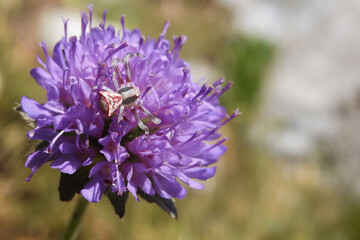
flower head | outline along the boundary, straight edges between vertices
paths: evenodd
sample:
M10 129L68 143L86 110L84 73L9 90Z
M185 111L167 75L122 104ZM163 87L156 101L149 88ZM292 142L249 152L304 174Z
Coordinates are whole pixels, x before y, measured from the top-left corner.
M50 166L62 172L59 189L61 200L71 200L77 191L90 202L98 202L105 193L116 209L116 203L123 202L117 212L122 217L126 200L129 193L138 200L138 196L155 203L165 210L176 216L176 210L170 198L184 198L187 191L180 182L199 190L204 186L196 180L206 180L214 175L216 169L212 166L226 150L218 130L239 113L228 116L224 108L219 105L218 98L230 87L230 83L221 88L225 80L221 79L211 85L194 83L191 78L189 65L179 57L179 52L186 40L186 36L174 36L172 49L170 42L164 38L169 25L167 21L163 31L157 39L145 38L137 28L131 31L124 27L124 17L121 18L122 31L116 32L113 26L105 24L105 15L102 23L97 27L92 27L92 7L89 6L89 15L82 13L82 32L80 37L67 37L67 21L64 21L65 35L56 45L51 57L44 42L40 43L45 55L45 61L39 60L42 67L31 69L31 74L38 84L47 91L47 102L42 104L25 97L21 98L21 111L25 112L34 123L36 127L27 134L29 139L41 140L34 153L29 155L25 165L33 170L27 180L45 163L50 162Z

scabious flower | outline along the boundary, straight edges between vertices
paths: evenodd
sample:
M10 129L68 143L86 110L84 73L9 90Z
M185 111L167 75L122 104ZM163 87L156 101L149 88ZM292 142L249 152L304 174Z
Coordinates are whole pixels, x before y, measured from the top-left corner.
M51 57L44 42L40 43L45 55L45 62L38 58L42 67L37 67L31 70L31 75L43 89L47 90L47 103L39 103L26 97L22 97L20 110L27 114L36 127L27 134L28 139L40 141L34 152L28 156L25 166L32 170L28 181L40 167L50 161L50 167L61 170L59 190L61 200L71 200L75 193L79 193L90 202L97 202L105 195L109 198L119 216L123 217L126 200L129 193L137 200L141 197L156 204L176 217L177 213L171 198L185 198L186 190L180 181L194 189L202 189L203 185L196 180L206 180L214 175L216 169L212 166L226 150L218 130L239 113L228 116L224 108L219 105L218 98L231 86L230 82L222 88L225 79L219 79L213 85L193 83L188 63L179 58L179 52L186 40L186 36L174 36L172 49L170 42L164 38L169 25L166 21L163 31L157 39L145 38L137 28L131 31L124 27L124 17L121 18L122 31L116 32L113 26L105 24L106 12L99 27L92 27L92 7L89 6L89 15L81 13L82 31L80 37L67 35L67 21L64 21L65 35L55 46Z

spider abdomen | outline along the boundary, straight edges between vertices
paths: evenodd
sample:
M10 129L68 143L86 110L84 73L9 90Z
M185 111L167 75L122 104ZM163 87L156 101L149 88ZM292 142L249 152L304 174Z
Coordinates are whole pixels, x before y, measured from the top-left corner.
M120 94L116 92L104 91L100 91L99 94L99 102L102 109L109 117L114 114L115 111L120 107L123 102L123 98L122 98L121 94Z

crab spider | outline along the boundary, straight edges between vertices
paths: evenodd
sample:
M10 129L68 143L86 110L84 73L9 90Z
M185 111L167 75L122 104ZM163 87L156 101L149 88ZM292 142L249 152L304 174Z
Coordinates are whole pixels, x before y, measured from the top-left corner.
M99 92L99 101L102 111L106 113L109 117L113 115L117 109L119 109L118 122L120 122L123 118L123 113L125 108L127 108L131 111L135 118L138 125L145 133L147 136L149 133L149 129L141 120L137 112L137 110L141 111L144 114L155 124L160 124L161 120L150 113L150 111L146 109L138 99L141 95L139 88L131 84L131 74L129 62L130 58L139 56L144 57L138 53L128 53L123 59L115 58L112 61L113 70L114 70L112 79L115 87L116 91L113 90L105 86L103 86ZM124 64L126 81L126 85L122 84L119 86L117 79L122 80L120 72L118 65L119 62Z

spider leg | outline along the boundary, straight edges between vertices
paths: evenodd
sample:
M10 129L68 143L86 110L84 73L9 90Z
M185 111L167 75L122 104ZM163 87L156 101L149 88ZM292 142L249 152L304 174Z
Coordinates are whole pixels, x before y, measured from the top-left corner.
M160 119L156 117L151 113L150 112L150 111L145 108L142 104L138 103L136 107L137 108L142 112L148 117L149 117L151 121L155 124L157 124L157 125L161 123L161 119Z
M159 98L153 86L151 84L147 86L145 90L142 94L141 99L143 99L146 95L150 89L151 89L153 93L158 107L160 107L160 103Z
M111 92L115 92L115 91L111 89L106 86L102 86L102 90L105 90Z
M138 125L145 133L145 135L149 135L149 130L147 126L142 122L137 112L136 113L136 109L135 108L132 112L136 120Z
M140 57L144 57L142 54L135 52L131 53L127 53L125 57L119 61L123 63L126 61L128 61L131 59L129 58L140 56Z
M123 63L124 63L125 72L126 78L126 82L129 83L131 82L131 78L130 63L129 65L130 58L139 56L141 57L145 57L139 53L129 53L121 60L119 61Z
M123 121L123 113L125 108L124 105L121 105L119 111L118 120L118 124L122 119Z
M118 58L113 58L112 63L113 69L114 71L112 79L115 87L117 89L119 89L119 84L117 80L117 79L122 80L119 68L117 64L119 62L120 62L122 61Z

